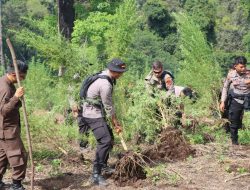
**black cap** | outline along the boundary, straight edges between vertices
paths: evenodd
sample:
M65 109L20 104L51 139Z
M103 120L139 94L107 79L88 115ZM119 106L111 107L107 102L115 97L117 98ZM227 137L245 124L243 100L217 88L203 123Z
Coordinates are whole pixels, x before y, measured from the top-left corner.
M127 71L125 63L121 60L117 58L115 58L111 60L107 67L109 70L116 72L121 72L119 73Z

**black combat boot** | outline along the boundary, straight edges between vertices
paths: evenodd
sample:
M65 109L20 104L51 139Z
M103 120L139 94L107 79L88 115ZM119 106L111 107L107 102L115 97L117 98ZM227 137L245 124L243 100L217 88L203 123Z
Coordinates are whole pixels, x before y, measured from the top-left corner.
M233 141L232 144L234 145L238 145L240 144L236 141Z
M224 124L223 127L224 128L226 133L230 133L230 126L228 122Z
M97 166L94 166L93 170L92 181L94 184L101 186L107 186L108 184L101 174L101 168Z
M0 183L0 190L2 190L5 186L5 182L4 184L1 180Z
M115 171L115 169L111 167L106 164L102 167L102 172L104 172L106 174L110 175L114 173Z
M235 145L239 145L238 140L239 139L232 139L232 144Z
M238 140L238 133L237 129L231 128L230 127L231 136L232 144L235 145L239 145Z
M11 185L10 190L25 190L25 189L22 185L20 180L13 180L13 183Z

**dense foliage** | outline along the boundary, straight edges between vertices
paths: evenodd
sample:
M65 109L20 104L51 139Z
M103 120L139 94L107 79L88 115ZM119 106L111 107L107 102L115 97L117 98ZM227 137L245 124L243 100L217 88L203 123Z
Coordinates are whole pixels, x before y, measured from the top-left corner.
M75 14L74 28L71 39L66 39L58 30L58 11L56 1L44 0L3 0L3 40L9 35L15 47L18 59L28 61L30 68L25 85L27 92L27 105L32 118L31 125L33 135L42 134L39 126L53 128L53 119L52 115L59 112L63 114L71 104L73 100L77 101L81 81L89 74L104 69L108 61L114 57L119 57L127 62L129 71L124 74L123 78L119 80L114 93L117 113L123 123L127 138L131 138L137 133L143 132L146 141L150 142L161 127L171 123L165 118L155 114L158 106L162 108L160 115L171 112L162 105L162 95L155 98L149 97L144 88L144 77L148 74L152 61L159 60L164 63L165 68L173 72L175 76L177 85L190 86L198 93L199 97L196 103L184 100L186 112L194 117L212 117L211 109L216 110L217 103L214 98L221 87L221 79L225 74L234 57L238 55L245 55L250 61L250 5L248 0L187 0L183 1L169 0L134 0L114 1L92 0L87 1L75 0L74 6ZM76 126L75 122L68 122L60 129L73 138L77 138L77 128L67 128L67 126ZM246 144L250 143L249 126L247 131L240 133L240 140ZM39 118L33 114L33 110L44 110L50 113L43 118ZM10 62L9 51L4 42L4 51L6 62ZM63 73L57 73L63 67ZM174 117L171 113L168 117Z

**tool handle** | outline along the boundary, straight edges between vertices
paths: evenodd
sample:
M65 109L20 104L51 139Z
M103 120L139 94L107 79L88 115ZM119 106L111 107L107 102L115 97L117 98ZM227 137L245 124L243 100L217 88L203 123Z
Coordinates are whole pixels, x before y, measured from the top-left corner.
M129 151L128 150L127 146L123 138L122 133L119 133L120 140L123 147L125 151Z

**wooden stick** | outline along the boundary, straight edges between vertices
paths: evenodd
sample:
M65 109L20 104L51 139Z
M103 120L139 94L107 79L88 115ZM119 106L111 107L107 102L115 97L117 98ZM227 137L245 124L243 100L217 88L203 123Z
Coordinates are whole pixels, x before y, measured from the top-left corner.
M54 141L50 138L47 136L46 137L50 143L51 143L57 148L65 155L68 156L68 152L64 149L55 143L55 141Z
M250 176L250 173L244 173L246 174L242 174L226 180L224 181L226 182L236 179L247 176Z
M121 143L125 151L128 151L128 149L122 135L122 133L119 133L119 136L121 140Z
M46 137L50 143L51 143L57 148L65 155L68 156L68 152L64 149L58 145L56 144L56 140L55 139L51 139L49 136L50 133L49 133L47 129L44 129L44 130L46 133L47 134Z
M31 190L35 189L34 188L34 165L32 153L32 149L31 138L30 134L28 121L26 108L24 96L21 99L23 111L24 120L26 131L26 135L28 143L29 154L31 165ZM19 87L21 87L20 79L19 74L18 67L16 61L16 57L14 49L9 38L8 37L6 41L11 53L13 63L15 71L18 84Z
M172 168L168 168L168 169L176 174L184 180L186 180L188 179L173 169Z

